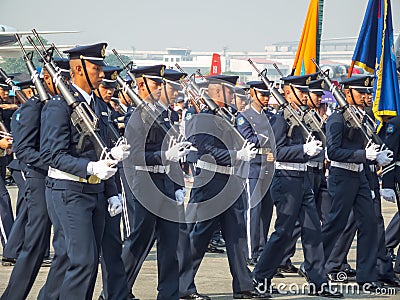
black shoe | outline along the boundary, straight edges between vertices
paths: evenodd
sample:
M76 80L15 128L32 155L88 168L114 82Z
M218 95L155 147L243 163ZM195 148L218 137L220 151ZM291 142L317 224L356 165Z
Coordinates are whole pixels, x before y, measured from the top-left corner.
M14 258L9 258L3 257L2 260L2 266L14 266L16 262L16 259Z
M225 250L221 249L220 249L216 247L210 243L207 248L206 252L211 253L218 253L220 254L225 252Z
M306 271L305 268L305 264L303 263L301 263L300 268L299 268L297 273L299 273L297 274L307 279L308 281L308 276Z
M209 296L200 294L196 292L182 297L180 297L180 300L183 299L188 299L205 300L210 300L211 298Z
M274 275L273 277L276 278L285 278L285 277L281 272L277 271Z
M400 288L400 279L399 279L395 276L394 278L388 279L379 279L379 282L385 285L385 286L397 288Z
M296 267L291 263L290 263L286 265L282 265L278 267L279 272L284 273L298 273L298 268Z
M234 299L267 299L271 298L271 295L268 293L260 293L257 291L243 291L245 292L234 293L233 296Z
M376 292L381 290L383 286L381 283L374 281L370 282L358 282L358 285L361 287L361 291L370 292Z
M356 270L350 267L346 268L342 271L346 273L348 279L349 278L355 278L356 276Z
M216 247L224 247L226 246L226 242L225 241L222 237L218 239L213 239L211 240L211 244Z
M344 272L329 272L327 275L327 277L330 282L341 283L348 283L348 278L346 273Z
M311 296L316 296L330 298L342 298L344 297L342 293L335 291L332 290L328 287L330 286L325 286L320 289L321 290L315 291L311 291L307 294Z
M248 258L247 261L247 265L249 266L253 266L253 267L257 264L258 260L257 258Z

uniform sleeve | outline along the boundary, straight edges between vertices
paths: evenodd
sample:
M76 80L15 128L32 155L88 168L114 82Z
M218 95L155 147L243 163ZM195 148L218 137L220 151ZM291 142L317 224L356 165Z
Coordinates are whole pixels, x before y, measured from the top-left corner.
M260 142L256 134L255 134L250 122L243 115L239 114L236 120L237 128L240 133L245 139L251 143L254 143L256 148L260 148Z
M385 143L388 148L393 151L393 155L394 159L391 164L383 168L382 184L382 188L389 188L394 189L395 183L396 168L395 161L399 157L400 135L399 128L400 128L399 124L400 118L396 117L391 119L386 128L385 139Z
M327 153L330 160L341 162L356 163L366 163L366 154L364 149L355 150L353 149L347 149L342 147L343 135L345 128L345 124L342 115L338 113L334 113L328 118L326 126L327 148Z
M13 130L14 139L13 148L17 158L26 163L38 168L46 169L46 165L42 158L39 150L40 148L40 128L41 108L39 104L35 104L34 100L28 100L30 101L21 106L17 123L17 126Z
M275 135L276 149L276 160L282 162L292 162L303 163L308 162L309 156L305 155L303 149L303 144L287 145L287 134L288 126L284 118L280 115L276 114L271 121L272 128Z
M48 105L47 110L47 118L44 125L46 127L45 131L48 132L48 141L50 152L51 162L51 166L62 171L84 178L87 176L87 166L90 160L83 158L77 157L70 155L70 142L72 133L71 130L73 125L70 122L70 113L67 104L62 100L51 100L45 105Z

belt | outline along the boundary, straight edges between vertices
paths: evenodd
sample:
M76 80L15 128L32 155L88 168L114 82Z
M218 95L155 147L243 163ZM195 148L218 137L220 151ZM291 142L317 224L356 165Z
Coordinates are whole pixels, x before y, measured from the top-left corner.
M271 149L269 148L258 148L257 150L257 154L266 155L270 153L271 151Z
M275 164L275 168L278 169L282 170L299 171L307 171L307 165L304 163L297 163L281 162L277 162L276 160Z
M170 166L156 165L152 165L154 166L135 166L135 168L136 170L145 171L153 173L169 173Z
M314 168L322 169L323 167L323 163L321 162L313 161L309 161L305 164L307 164L307 166Z
M360 172L364 170L363 164L349 163L333 161L331 161L331 166L344 169L355 172Z
M196 166L196 167L210 171L219 173L231 175L234 174L234 168L230 166L224 166L218 165L200 160L198 160Z
M49 168L47 176L54 179L60 179L73 181L83 183L95 184L99 184L101 181L97 176L93 175L89 176L89 178L88 179L82 178L77 176L60 170L50 167Z
M395 165L400 166L400 161L396 161L395 164Z

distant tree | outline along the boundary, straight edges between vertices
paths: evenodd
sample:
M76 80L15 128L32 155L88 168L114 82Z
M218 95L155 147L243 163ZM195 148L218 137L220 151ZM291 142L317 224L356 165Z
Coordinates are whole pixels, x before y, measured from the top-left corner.
M114 66L118 66L122 67L121 64L121 63L117 57L113 54L112 54L105 56L105 63L108 65ZM124 55L120 55L120 56L122 60L125 64L128 64L131 60L128 56Z
M28 73L24 59L22 57L22 53L21 51L21 56L18 58L4 58L4 62L0 64L0 65L7 74L20 73ZM33 65L37 67L42 66L42 64L39 60L38 56L35 52L33 58ZM44 45L47 46L49 45L49 42L44 38L40 36L40 38ZM22 44L25 46L31 46L29 42L27 41Z

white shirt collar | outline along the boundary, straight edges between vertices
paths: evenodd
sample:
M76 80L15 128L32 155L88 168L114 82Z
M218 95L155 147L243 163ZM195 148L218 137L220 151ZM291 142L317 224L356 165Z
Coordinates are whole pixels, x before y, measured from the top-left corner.
M72 84L84 98L88 105L90 105L91 102L93 98L93 91L90 95L85 91L78 86L73 83Z

